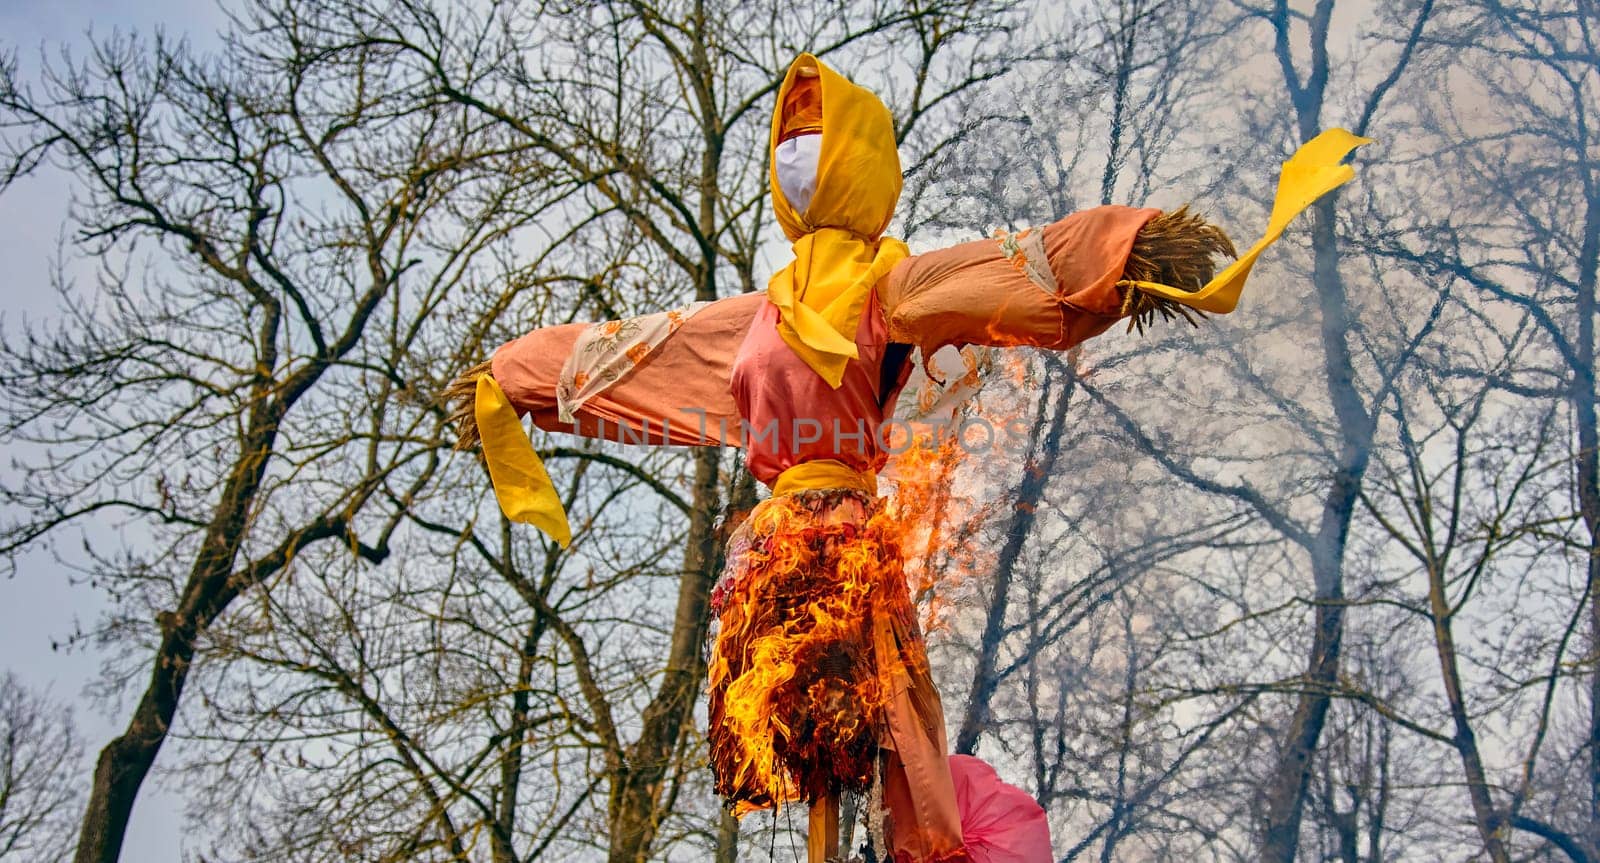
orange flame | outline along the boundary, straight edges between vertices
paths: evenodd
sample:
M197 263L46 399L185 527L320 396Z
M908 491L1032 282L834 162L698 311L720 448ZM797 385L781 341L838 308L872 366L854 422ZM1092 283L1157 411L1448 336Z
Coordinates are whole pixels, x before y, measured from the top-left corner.
M810 803L840 788L864 792L873 777L889 677L900 657L881 658L874 649L874 627L896 616L909 623L911 615L900 551L891 520L876 500L860 492L841 491L804 492L771 499L758 506L730 543L730 573L714 598L720 628L709 664L711 762L719 794L732 802L738 815L799 799Z
M848 489L805 491L762 501L730 538L727 572L711 598L719 624L707 670L710 708L709 755L717 792L741 815L795 801L811 803L839 790L866 791L875 772L892 682L909 674L914 663L926 680L926 657L916 623L921 616L925 629L941 628L963 581L990 568L990 552L973 537L997 504L982 506L961 492L963 471L972 455L955 434L933 435L921 427L914 442L891 441L893 494L884 500ZM1009 371L1020 377L1020 360Z
M949 529L971 502L956 494L956 474L967 456L953 435L934 435L926 430L916 434L915 443L895 457L892 471L894 486L887 508L897 524L910 590L921 611L921 622L925 631L939 628L947 606L947 592L937 590L948 574L947 563L961 564L943 559L954 553L960 555L969 552L941 547Z
M1014 355L996 365L996 373L982 385L988 394L1000 396L983 405L969 400L944 422L917 425L913 444L898 452L883 475L894 484L887 508L898 527L912 594L918 607L924 632L946 629L958 595L969 581L992 570L993 554L990 545L976 540L979 530L1005 503L997 499L982 504L973 488L983 486L987 467L1009 464L1012 459L997 448L1015 443L1008 438L988 441L989 446L974 450L974 441L961 439L962 422L979 421L997 435L1007 435L1023 409L1016 397L1024 392L1027 363ZM955 386L978 386L979 371L969 359L965 375Z

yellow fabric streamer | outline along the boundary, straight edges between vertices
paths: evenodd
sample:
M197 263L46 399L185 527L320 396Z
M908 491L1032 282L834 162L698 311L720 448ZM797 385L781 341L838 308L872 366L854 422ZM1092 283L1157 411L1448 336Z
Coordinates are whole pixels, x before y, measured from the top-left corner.
M809 54L803 54L791 65L776 101L770 138L769 183L778 222L794 245L795 260L769 280L768 297L780 312L779 336L832 387L839 387L846 363L858 355L854 339L861 315L878 280L910 252L900 240L880 236L890 221L901 190L902 176L890 112L873 93L856 85ZM786 97L800 78L814 75L821 85L822 135L815 190L804 212L797 211L784 196L778 179L776 151L782 134Z
M1127 280L1119 283L1210 313L1227 314L1235 308L1247 278L1256 260L1264 250L1279 238L1289 223L1315 201L1354 177L1354 167L1340 162L1355 148L1373 142L1341 128L1330 128L1304 144L1284 163L1265 235L1247 251L1197 292L1188 292L1164 284Z
M566 548L571 544L571 529L562 503L544 466L533 448L514 407L492 376L483 374L477 379L474 406L482 447L498 503L506 517L513 521L534 525Z
M831 489L852 489L872 494L877 492L876 474L870 471L858 471L839 461L830 459L818 459L800 463L785 470L780 474L772 488L773 497L777 497L801 491Z

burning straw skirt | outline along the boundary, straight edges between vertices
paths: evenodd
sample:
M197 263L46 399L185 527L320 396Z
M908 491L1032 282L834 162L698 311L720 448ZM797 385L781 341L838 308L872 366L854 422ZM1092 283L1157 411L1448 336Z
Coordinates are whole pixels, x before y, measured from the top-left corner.
M710 722L708 738L716 791L740 814L793 801L815 802L835 789L866 791L882 769L884 799L892 822L890 842L898 859L964 861L959 814L946 753L942 708L932 684L905 577L898 534L878 498L856 490L825 489L776 496L760 504L729 539L726 569L711 598L718 621L709 663Z

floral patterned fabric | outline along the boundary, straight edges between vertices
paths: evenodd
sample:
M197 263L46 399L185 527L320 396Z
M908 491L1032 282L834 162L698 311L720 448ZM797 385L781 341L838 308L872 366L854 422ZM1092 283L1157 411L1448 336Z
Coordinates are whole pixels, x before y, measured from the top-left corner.
M944 349L953 359L947 360L946 356L923 356L919 365L923 372L920 380L915 380L915 394L908 404L905 398L896 414L911 422L930 418L945 419L955 414L981 389L985 376L994 365L997 351L993 348L977 345L966 345L957 350L950 348ZM960 362L959 366L953 369L949 368L952 362Z
M1051 268L1043 239L1043 231L1029 228L1015 233L996 228L992 235L1010 262L1034 283L1053 298L1060 294L1059 284Z
M626 319L591 324L576 340L561 371L556 390L559 420L565 423L574 423L576 413L589 399L611 387L682 326L685 322L710 303L700 302L677 309Z

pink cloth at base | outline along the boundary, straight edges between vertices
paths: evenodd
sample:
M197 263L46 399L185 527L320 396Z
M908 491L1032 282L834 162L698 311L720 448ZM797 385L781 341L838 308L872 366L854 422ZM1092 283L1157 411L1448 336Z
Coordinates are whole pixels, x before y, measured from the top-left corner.
M992 767L980 759L964 755L951 755L949 762L966 850L973 863L1051 863L1053 859L1046 813L1027 792L1003 782Z

